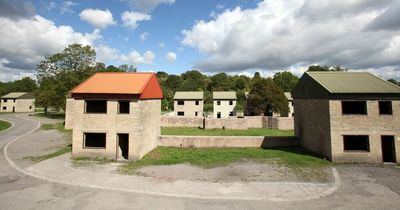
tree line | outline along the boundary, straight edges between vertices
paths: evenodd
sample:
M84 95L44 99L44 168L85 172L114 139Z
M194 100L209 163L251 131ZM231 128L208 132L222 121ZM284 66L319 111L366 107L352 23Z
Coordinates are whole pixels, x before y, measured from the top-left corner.
M206 75L196 70L189 70L179 75L175 74L171 74L161 71L157 72L157 76L165 97L162 101L162 110L173 110L173 96L176 91L204 91L204 97L205 111L212 111L212 91L236 91L238 99L236 110L242 110L247 108L243 106L251 107L254 114L265 114L270 111L282 113L287 112L288 107L284 92L291 92L299 80L297 76L288 71L278 72L270 78L262 78L258 71L251 77L243 75L229 75L225 73L219 73L212 75ZM0 82L0 94L4 95L11 92L35 92L37 106L47 109L60 110L64 109L68 92L92 75L97 72L136 72L137 70L135 66L125 64L117 67L111 65L107 66L103 63L96 62L96 53L94 49L89 46L85 46L78 44L73 44L68 46L61 52L46 57L37 65L36 74L36 81L28 77L17 81L4 83ZM337 66L330 67L324 66L313 65L308 68L308 71L347 71L347 69ZM392 79L388 81L400 85L398 81ZM245 92L250 92L246 101Z

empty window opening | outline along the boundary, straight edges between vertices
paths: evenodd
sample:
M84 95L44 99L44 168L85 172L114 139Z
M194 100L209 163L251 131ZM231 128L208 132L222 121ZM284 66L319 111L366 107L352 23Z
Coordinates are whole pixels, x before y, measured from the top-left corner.
M176 103L179 105L184 105L184 101L180 100Z
M14 104L16 101L16 99L13 99Z
M29 106L29 109L32 109L32 106Z
M106 146L106 133L84 133L84 147L87 148L105 148Z
M198 112L195 112L195 116L198 116Z
M229 116L234 116L233 112L231 112L233 111L229 112Z
M107 101L105 100L89 100L87 101L86 102L86 108L85 113L107 113Z
M195 105L199 105L199 101L195 101Z
M118 155L119 155L118 159L122 159L128 160L129 152L129 134L118 134L118 150L119 148Z
M343 135L344 151L370 151L369 144L369 136L367 135L345 135L344 137Z
M4 106L3 105L2 110L6 110L8 108Z
M7 99L4 99L3 102L7 102Z
M367 108L366 101L342 101L342 113L345 114L355 114L366 115L367 113Z
M221 112L217 112L217 118L221 118Z
M130 112L130 102L128 101L120 101L118 102L119 106L118 109L118 113L123 114L129 114Z
M180 116L184 116L184 112L177 112L177 115Z
M233 105L233 101L229 101L229 105Z
M221 105L221 101L217 101L217 105Z
M379 113L383 115L392 115L392 102L390 101L379 101Z
M395 144L395 140L394 136L381 136L382 157L384 163L385 162L389 162L396 163L396 157Z

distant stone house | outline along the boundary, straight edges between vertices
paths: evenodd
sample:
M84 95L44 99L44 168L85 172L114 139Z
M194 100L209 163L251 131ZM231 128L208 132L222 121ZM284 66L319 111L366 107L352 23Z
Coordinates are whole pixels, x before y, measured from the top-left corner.
M227 118L231 117L236 116L235 106L236 106L237 99L236 92L232 91L214 91L213 94L213 118Z
M287 115L289 117L293 117L294 115L293 99L290 92L285 92L284 94L287 99L288 103L289 111Z
M203 109L204 105L203 98L203 92L201 91L177 91L174 96L174 110L175 116L196 117L203 117Z
M1 97L0 105L1 109L0 111L3 112L34 112L35 110L35 98L33 94L28 92L13 92L8 94Z
M158 140L160 134L161 100L163 96L160 86L154 73L97 73L71 91L71 98L67 99L66 112L66 128L73 128L72 156L103 157L111 159L122 159L135 160L140 159L147 153L157 146Z
M353 72L305 72L292 93L294 99L295 127L295 135L300 137L301 146L326 157L335 162L367 162L371 163L392 162L400 162L400 87L396 86L369 73Z

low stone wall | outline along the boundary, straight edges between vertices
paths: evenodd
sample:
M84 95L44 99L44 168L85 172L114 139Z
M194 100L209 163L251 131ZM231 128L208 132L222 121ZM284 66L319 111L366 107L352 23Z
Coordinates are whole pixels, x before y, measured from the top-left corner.
M159 137L159 146L174 147L194 147L198 148L221 147L234 147L243 148L247 147L260 148L269 148L284 147L295 146L299 145L298 137L274 137L252 136L168 136L164 135Z
M203 127L203 118L201 117L187 117L169 116L161 116L161 127Z
M161 116L161 127L201 127L205 126L206 129L220 128L233 129L242 129L244 130L250 128L275 128L283 130L294 130L294 117L277 117L255 116L247 116L243 118L232 118L220 119L212 118L190 117L166 116Z

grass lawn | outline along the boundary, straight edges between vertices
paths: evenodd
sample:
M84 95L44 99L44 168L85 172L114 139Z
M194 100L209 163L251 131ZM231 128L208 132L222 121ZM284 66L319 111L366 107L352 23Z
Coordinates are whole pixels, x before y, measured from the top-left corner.
M140 160L135 162L129 162L121 167L121 172L129 174L134 173L136 169L147 166L154 165L166 165L186 163L196 166L207 168L222 166L237 161L245 159L251 160L262 161L269 163L277 163L295 170L298 168L314 168L319 170L330 165L330 162L315 156L311 153L299 147L293 147L274 149L248 148L184 148L162 147L158 147Z
M175 135L198 136L294 136L294 131L292 130L267 129L265 128L250 128L246 130L228 129L222 130L224 129L208 129L204 130L199 128L191 127L161 127L161 135Z
M0 131L2 131L8 129L10 126L11 128L11 123L4 121L0 120Z
M42 113L35 113L37 114L33 114L33 116L43 117L53 119L64 119L65 117L65 113L46 113L48 114Z
M64 133L66 140L66 144L63 146L61 146L54 151L51 152L46 154L35 156L30 156L25 158L27 158L31 160L31 161L38 162L55 157L65 154L72 151L72 130L69 130L65 129L63 123L57 123L55 124L42 124L41 129L46 130L56 129Z

